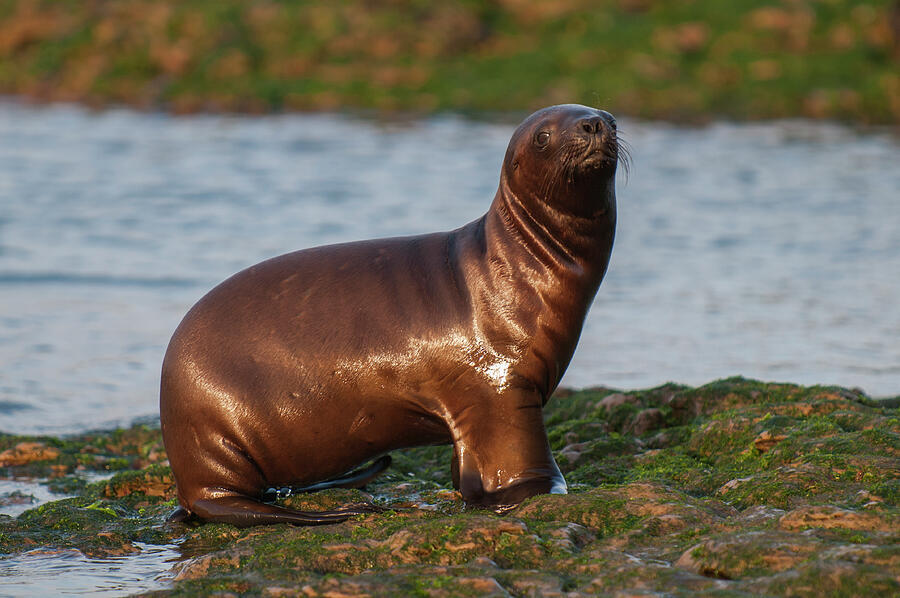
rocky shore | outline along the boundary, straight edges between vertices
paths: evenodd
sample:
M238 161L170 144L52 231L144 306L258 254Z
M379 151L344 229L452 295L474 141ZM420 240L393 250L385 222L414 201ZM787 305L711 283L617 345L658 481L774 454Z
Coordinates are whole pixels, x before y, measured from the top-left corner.
M0 471L7 477L38 479L65 498L34 506L17 517L0 516L0 555L76 549L91 558L135 554L145 545L177 545L182 557L174 566L172 586L151 595L352 596L576 596L592 594L694 596L884 596L900 594L900 399L874 401L858 391L835 387L803 387L733 378L694 388L671 384L644 391L621 392L603 388L558 392L546 409L547 430L558 462L570 485L570 495L534 497L505 515L465 508L449 480L450 447L428 447L395 453L393 467L364 491L335 490L288 499L289 504L308 509L327 508L348 502L372 502L389 510L336 525L308 528L274 526L240 530L227 525L180 525L164 523L174 505L172 480L158 430L149 425L61 438L0 435ZM0 504L28 503L35 499L22 493L0 494ZM98 481L99 472L116 472Z

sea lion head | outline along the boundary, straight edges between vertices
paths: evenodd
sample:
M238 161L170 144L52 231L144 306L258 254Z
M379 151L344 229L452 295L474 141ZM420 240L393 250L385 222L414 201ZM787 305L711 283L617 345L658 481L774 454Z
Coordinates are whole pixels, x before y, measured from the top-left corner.
M607 111L576 104L563 104L542 109L532 114L522 122L513 134L506 153L501 176L501 180L514 195L522 200L531 197L557 210L581 216L588 216L603 212L614 199L614 179L620 153L615 118Z

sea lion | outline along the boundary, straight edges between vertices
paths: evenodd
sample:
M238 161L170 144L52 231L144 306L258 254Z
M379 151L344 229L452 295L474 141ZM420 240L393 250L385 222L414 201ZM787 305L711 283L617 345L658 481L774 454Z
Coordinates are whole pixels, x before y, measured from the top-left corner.
M263 502L263 491L275 485L306 485L335 478L359 464L402 447L453 443L452 481L468 504L500 508L539 493L566 493L566 483L551 454L541 412L572 357L586 314L609 264L616 222L614 178L619 156L615 119L606 111L573 104L548 107L529 116L514 132L504 158L498 190L486 215L454 231L399 238L369 240L306 249L264 261L229 278L203 297L187 314L172 337L163 363L160 396L162 432L181 504L176 520L191 516L243 526L270 523L317 524L341 521L368 509L358 506L327 512L299 512ZM353 485L370 478L387 464L384 459L367 469L335 480L334 485Z

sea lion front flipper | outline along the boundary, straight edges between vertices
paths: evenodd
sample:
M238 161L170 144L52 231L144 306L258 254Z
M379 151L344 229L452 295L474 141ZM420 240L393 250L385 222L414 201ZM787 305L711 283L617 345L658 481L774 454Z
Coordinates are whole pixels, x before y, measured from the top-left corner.
M503 510L537 494L550 493L566 494L567 490L565 480L552 455L542 417L542 401L536 393L518 389L511 389L492 400L479 403L490 407L490 412L480 417L471 414L458 425L450 426L454 434L454 455L451 469L454 485L459 490L467 504Z
M372 505L354 505L331 511L298 511L271 504L267 504L245 496L237 495L227 495L214 498L197 500L192 505L192 513L204 521L228 523L240 527L248 527L256 525L284 523L304 526L325 525L343 522L354 516L382 511L379 507Z

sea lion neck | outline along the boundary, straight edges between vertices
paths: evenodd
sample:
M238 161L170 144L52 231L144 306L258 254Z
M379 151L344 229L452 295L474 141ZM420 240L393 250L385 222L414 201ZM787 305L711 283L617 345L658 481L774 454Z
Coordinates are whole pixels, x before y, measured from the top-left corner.
M505 185L502 180L488 213L468 230L467 238L477 240L481 255L480 279L470 275L467 282L473 297L480 297L487 289L491 301L473 301L476 311L491 308L491 318L480 316L475 320L493 321L493 327L501 332L487 337L500 338L516 347L515 373L523 379L531 381L545 403L558 384L573 354L583 322L608 266L615 228L615 203L613 193L607 209L592 218L558 212L541 203L523 201ZM515 294L495 292L511 286L515 289Z
M510 187L504 172L490 210L484 219L487 237L502 238L516 237L521 243L521 248L546 267L568 266L599 282L606 270L616 224L616 203L614 183L611 178L607 184L594 186L590 191L594 194L589 204L596 206L591 212L580 214L556 207L553 202L533 191L515 191ZM519 245L501 245L513 247L520 249Z

